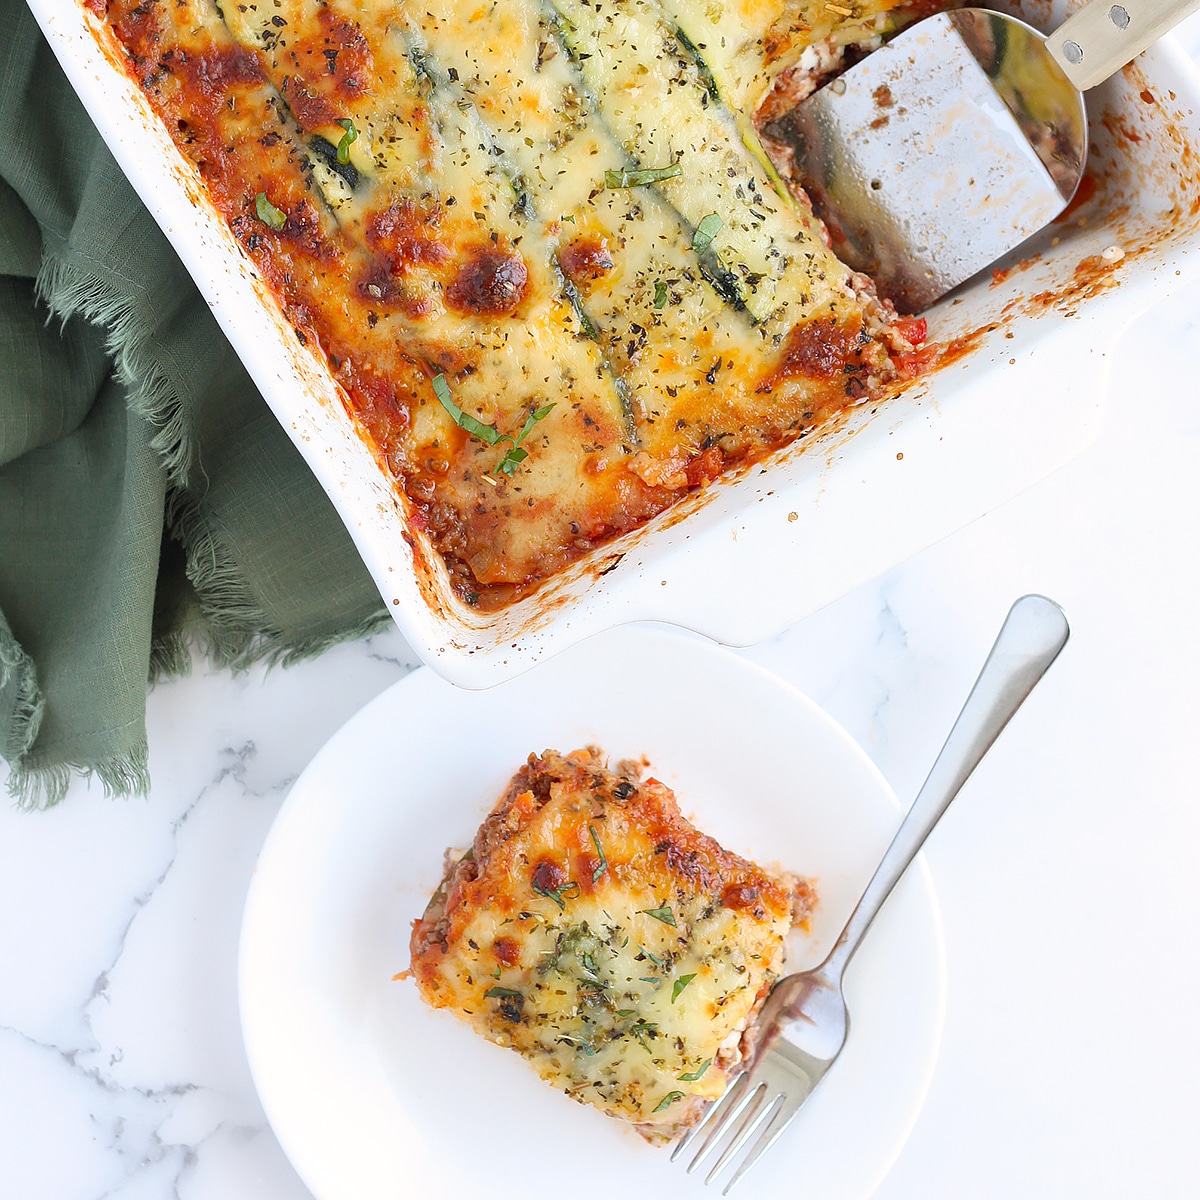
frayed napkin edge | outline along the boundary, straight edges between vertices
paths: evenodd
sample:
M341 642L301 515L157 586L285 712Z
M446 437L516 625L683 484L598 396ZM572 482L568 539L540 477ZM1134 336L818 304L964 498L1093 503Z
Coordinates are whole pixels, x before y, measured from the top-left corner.
M113 360L116 378L126 386L129 408L144 418L157 430L149 444L160 455L169 480L180 487L194 454L182 407L166 374L161 371L145 343L150 340L139 327L139 315L132 299L119 293L113 284L97 273L61 259L47 245L35 284L35 293L56 319L64 323L77 314L105 332L105 349Z
M68 761L41 763L33 750L44 712L44 699L38 686L36 666L4 623L0 621L0 692L15 685L15 699L12 720L17 746L5 787L19 809L33 811L52 807L64 798L74 774L100 779L106 795L145 795L149 792L148 753L144 741L95 763Z
M270 628L270 618L255 601L232 557L183 486L194 453L181 404L167 376L158 367L139 324L136 305L99 274L55 256L46 245L35 285L37 296L61 323L77 315L103 329L117 378L126 385L129 407L157 429L150 444L160 456L169 480L166 524L185 549L187 574L197 594L205 625L153 638L148 685L191 673L193 645L218 666L240 672L264 661L270 668L311 658L340 643L361 639L389 626L391 619L385 608L340 630L289 638ZM7 790L20 809L32 811L51 807L64 799L74 775L99 779L107 796L148 795L150 788L146 739L99 762L39 762L34 747L44 708L34 663L0 621L0 690L18 678L14 719L18 750L9 760Z

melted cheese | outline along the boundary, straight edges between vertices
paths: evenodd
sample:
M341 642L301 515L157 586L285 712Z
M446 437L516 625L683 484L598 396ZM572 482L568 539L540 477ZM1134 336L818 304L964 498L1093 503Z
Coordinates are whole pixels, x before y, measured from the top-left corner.
M704 58L727 102L740 111L756 112L775 78L783 71L795 66L806 47L830 37L840 44L864 42L896 28L892 14L896 8L914 8L900 0L740 0L661 0L662 7Z
M727 108L721 84L750 53L768 81L774 68L751 23L742 42L699 49L692 0L517 0L477 7L460 0L274 0L218 7L212 0L110 0L107 18L143 87L299 331L327 360L354 418L408 498L413 524L441 552L460 597L491 608L519 597L595 546L634 527L718 475L814 429L896 376L881 310L830 252L812 218L781 189L749 122L757 84L731 86ZM610 186L624 172L674 166L679 173L634 186ZM284 216L278 230L261 219L260 195ZM441 401L433 383L440 374L453 408ZM720 22L749 19L731 4Z
M453 1011L486 1037L523 1054L544 1079L574 1098L637 1124L650 1135L670 1134L694 1120L703 1101L720 1095L739 1057L738 1038L781 969L784 936L792 924L791 896L781 882L699 833L681 817L669 788L602 769L595 750L563 757L552 752L530 760L486 822L468 856L454 866L414 932L412 969L426 1002Z

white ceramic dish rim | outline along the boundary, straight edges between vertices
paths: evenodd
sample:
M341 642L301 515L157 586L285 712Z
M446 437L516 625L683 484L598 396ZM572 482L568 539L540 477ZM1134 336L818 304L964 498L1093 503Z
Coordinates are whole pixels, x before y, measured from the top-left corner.
M881 413L859 410L842 430L773 458L769 470L744 471L585 560L528 599L499 614L477 614L440 589L421 585L440 570L423 537L412 535L396 488L356 433L326 369L302 346L131 78L110 61L91 30L97 19L76 0L29 0L30 6L107 144L186 265L263 395L330 496L405 637L422 660L457 685L487 687L600 630L634 620L662 620L738 646L762 640L969 522L1060 466L1086 445L1097 428L1111 345L1142 310L1200 273L1200 224L1163 240L1162 253L1130 266L1119 289L1084 298L1070 321L1054 313L1018 316L984 337L965 359L888 402ZM1199 146L1200 85L1192 64L1169 43L1159 43L1138 64L1156 91L1176 98L1175 123ZM987 282L976 280L963 293L969 305L995 311ZM934 333L952 314L944 304L930 316Z
M900 806L880 772L853 739L809 698L757 665L682 634L637 627L602 634L528 676L486 693L458 691L426 670L406 677L353 717L315 756L281 808L263 847L245 907L239 958L239 999L248 1060L268 1118L290 1159L319 1200L375 1200L406 1193L458 1199L485 1189L505 1200L528 1194L529 1174L494 1166L535 1128L539 1178L561 1178L581 1159L605 1164L576 1178L571 1192L595 1200L614 1193L708 1195L712 1190L617 1123L554 1095L517 1056L485 1044L468 1027L423 1007L412 985L388 978L402 959L409 925L436 885L444 844L464 844L533 738L563 747L599 739L616 755L650 753L653 772L678 789L681 807L729 848L817 872L822 898L810 937L798 941L793 970L811 966L827 951L899 822ZM944 1017L945 963L937 901L927 868L920 858L893 895L852 966L846 992L854 1011L854 1039L788 1139L755 1171L764 1195L791 1183L830 1200L864 1200L877 1187L912 1130L932 1077ZM397 731L409 770L398 777L377 749L385 731ZM740 734L729 732L728 713L749 708L765 716ZM476 754L447 758L464 727L479 731ZM472 1130L470 1164L455 1169L464 1128ZM615 658L635 664L625 679L603 670ZM799 782L793 769L797 753L808 769Z

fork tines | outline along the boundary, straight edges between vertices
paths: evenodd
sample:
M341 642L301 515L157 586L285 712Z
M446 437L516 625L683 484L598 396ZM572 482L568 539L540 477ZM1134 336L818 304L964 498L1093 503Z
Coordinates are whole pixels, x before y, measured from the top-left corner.
M711 1184L734 1159L754 1134L758 1136L725 1186L722 1194L727 1195L758 1158L771 1146L800 1106L801 1096L790 1100L785 1093L773 1090L766 1080L752 1081L750 1072L742 1071L721 1099L712 1105L701 1121L681 1138L670 1157L674 1162L699 1138L699 1143L687 1168L690 1175L711 1152L721 1147L721 1153L708 1172L704 1183Z

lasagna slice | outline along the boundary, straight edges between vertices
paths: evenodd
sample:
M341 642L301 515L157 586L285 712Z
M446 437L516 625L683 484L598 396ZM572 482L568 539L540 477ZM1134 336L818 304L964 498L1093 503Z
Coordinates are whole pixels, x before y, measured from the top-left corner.
M816 896L808 882L774 874L724 849L682 817L672 791L627 761L607 770L600 751L592 747L565 756L552 750L529 758L479 830L470 849L453 862L411 935L411 972L426 1003L450 1009L490 1040L517 1050L554 1087L633 1124L651 1141L669 1140L699 1120L705 1102L721 1095L747 1049L752 1020L781 971L786 933L811 912Z

